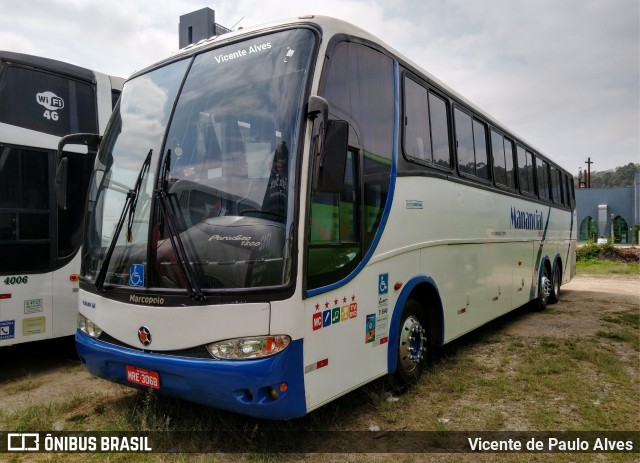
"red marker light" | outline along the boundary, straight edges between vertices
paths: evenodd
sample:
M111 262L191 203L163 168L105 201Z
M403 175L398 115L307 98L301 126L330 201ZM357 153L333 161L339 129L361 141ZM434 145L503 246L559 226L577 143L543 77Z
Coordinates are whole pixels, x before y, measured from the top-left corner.
M69 280L72 282L76 282L79 281L79 275L77 274L70 274L69 276Z

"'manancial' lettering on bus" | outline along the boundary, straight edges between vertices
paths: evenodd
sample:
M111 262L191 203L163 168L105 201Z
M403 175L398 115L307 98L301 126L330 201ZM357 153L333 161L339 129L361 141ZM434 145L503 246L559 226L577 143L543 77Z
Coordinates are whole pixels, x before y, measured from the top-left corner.
M543 230L544 224L544 217L543 212L537 210L534 212L523 211L517 210L514 206L511 209L511 227L516 229L535 230Z

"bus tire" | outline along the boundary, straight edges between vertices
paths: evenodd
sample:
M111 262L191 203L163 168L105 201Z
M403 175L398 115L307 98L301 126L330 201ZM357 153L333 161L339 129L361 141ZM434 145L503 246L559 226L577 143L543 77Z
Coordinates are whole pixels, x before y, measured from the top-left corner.
M539 311L545 310L549 302L550 295L552 291L552 282L550 278L550 273L549 266L543 263L543 266L538 286L538 296L534 301L533 306L534 310Z
M427 360L428 348L428 344L425 313L420 303L413 299L408 299L404 307L399 329L397 356L397 367L395 373L395 377L398 383L403 386L416 382L420 377L425 367Z
M552 283L551 291L548 300L548 304L554 304L558 302L560 298L560 292L562 271L559 265L557 265L555 271L553 272Z

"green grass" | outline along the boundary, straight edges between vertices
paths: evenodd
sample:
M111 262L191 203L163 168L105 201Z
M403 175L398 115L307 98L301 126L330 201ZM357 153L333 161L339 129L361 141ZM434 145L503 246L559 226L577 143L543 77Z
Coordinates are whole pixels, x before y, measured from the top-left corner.
M5 388L7 394L14 395L23 392L30 391L38 388L42 384L42 380L34 379L29 372L24 378L17 380L13 381L10 385Z
M576 267L578 274L586 274L599 275L610 274L621 275L640 276L640 263L630 263L615 261L596 259L587 259L585 260L579 260Z

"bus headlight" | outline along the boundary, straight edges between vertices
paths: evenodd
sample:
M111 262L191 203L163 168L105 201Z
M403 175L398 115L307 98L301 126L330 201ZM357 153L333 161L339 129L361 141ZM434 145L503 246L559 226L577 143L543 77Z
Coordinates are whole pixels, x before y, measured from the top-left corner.
M289 345L291 338L285 335L276 335L272 336L261 336L230 339L209 344L205 347L214 358L223 359L232 359L237 360L262 358L274 355L282 351Z
M98 338L102 333L102 329L100 328L89 319L85 317L81 314L78 314L77 321L77 327L84 333L88 335L93 338Z

